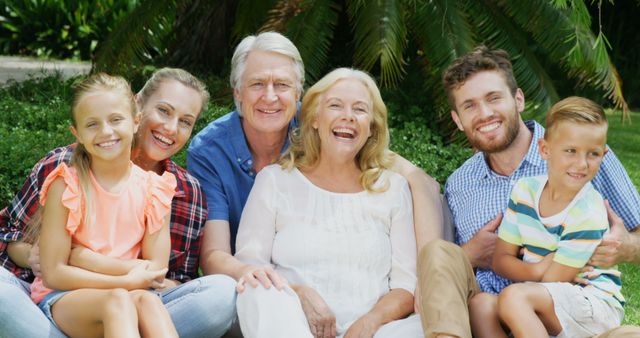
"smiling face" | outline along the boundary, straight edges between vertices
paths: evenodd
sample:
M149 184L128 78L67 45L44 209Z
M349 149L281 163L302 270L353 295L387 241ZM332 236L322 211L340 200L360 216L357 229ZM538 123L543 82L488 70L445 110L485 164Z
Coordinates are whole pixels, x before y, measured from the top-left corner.
M295 85L298 83L293 60L286 56L277 53L260 50L254 50L249 53L247 57L239 88L234 90L234 96L240 107L244 128L250 128L254 131L263 133L286 132L289 124L295 113L300 92Z
M455 109L451 113L453 119L460 130L464 131L471 145L477 149L486 153L493 153L505 150L514 140L518 134L521 123L521 118L519 114L524 108L524 96L519 88L513 96L502 74L498 71L482 71L470 77L459 87L452 91L455 102Z
M127 98L120 94L113 91L106 91L86 94L77 104L74 110L74 126L70 127L73 134L91 156L93 161L98 160L111 161L121 159L129 159L131 151L133 136L137 128L137 124L132 115L131 106Z
M595 176L600 166L603 157L607 151L605 146L607 129L607 123L597 125L564 121L559 121L552 129L547 131L548 135L539 140L539 149L542 158L548 161L549 183L556 189L576 193Z
M368 90L360 80L353 78L345 78L338 81L320 96L317 114L312 125L317 130L320 140L321 157L328 156L337 156L344 159L355 159L357 155L371 135L371 125L373 117L373 104Z
M141 149L141 154L147 161L158 162L171 157L183 148L191 134L201 109L202 99L199 93L194 89L186 86L175 80L165 80L151 96L142 105L142 119L140 129L137 135L136 148Z

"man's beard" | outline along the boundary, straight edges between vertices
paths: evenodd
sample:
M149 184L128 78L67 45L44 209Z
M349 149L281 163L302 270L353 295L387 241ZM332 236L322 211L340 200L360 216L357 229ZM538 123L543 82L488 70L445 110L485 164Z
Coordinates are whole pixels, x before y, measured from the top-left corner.
M506 150L513 142L517 136L519 132L520 125L518 120L515 116L510 119L503 120L504 127L506 128L506 132L502 140L496 139L489 141L485 141L479 138L472 137L467 133L467 137L472 147L477 150L487 154L496 153Z

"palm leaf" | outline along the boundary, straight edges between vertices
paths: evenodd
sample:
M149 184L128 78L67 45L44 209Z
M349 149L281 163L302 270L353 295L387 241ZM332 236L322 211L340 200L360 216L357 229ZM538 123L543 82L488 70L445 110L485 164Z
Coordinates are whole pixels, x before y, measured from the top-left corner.
M403 54L406 43L407 33L404 10L400 0L376 0L374 1L352 1L348 2L347 9L353 27L355 42L354 60L356 64L366 70L370 70L379 62L381 85L395 85L404 75L404 63Z
M328 53L334 33L334 29L338 21L338 14L341 8L332 0L303 0L300 11L288 22L287 27L286 34L298 48L304 61L305 65L307 83L313 83L321 77L327 66L327 59Z
M302 10L302 0L281 0L271 9L269 11L268 19L266 23L261 27L261 31L285 31L288 22L296 15Z
M427 60L429 68L439 70L438 78L442 72L453 60L471 50L478 43L474 32L468 21L468 15L465 10L466 1L454 0L431 0L416 4L415 13L410 17L412 30L411 34L416 40Z
M153 49L163 45L162 41L170 31L174 17L171 13L175 13L177 4L176 0L164 0L158 1L144 0L128 15L123 17L96 53L94 65L94 70L107 70L114 73L123 73L134 65L143 65L150 62L154 54L162 54L163 50Z
M176 15L171 32L167 37L169 39L167 55L165 63L169 65L212 73L221 71L228 56L230 45L229 39L232 25L233 15L236 9L235 0L220 0L213 2L206 0L182 1L177 8Z
M455 126L449 115L448 103L445 91L443 90L441 78L443 72L453 60L469 51L477 44L477 40L470 24L466 10L466 2L457 0L435 0L416 3L415 12L410 18L411 35L415 40L419 48L417 56L422 64L424 79L424 93L430 93L438 122L447 135L449 140L459 140L463 139L456 131Z
M267 18L266 14L278 3L278 0L240 0L238 3L235 17L235 21L231 38L234 45L240 40L246 36L251 34L255 34L262 26Z
M612 100L617 107L623 109L623 119L628 118L628 107L622 93L622 82L620 77L609 57L602 36L596 37L591 30L589 17L583 2L579 1L571 2L571 8L565 9L559 9L546 0L517 1L498 0L498 5L511 17L517 25L523 27L530 32L536 43L545 50L546 54L553 60L559 60L562 66L569 75L578 80L578 85L583 86L587 85L593 88L602 88L606 96Z
M513 66L514 74L527 99L527 111L533 116L539 116L546 113L549 107L559 99L559 95L547 70L540 62L540 57L535 54L534 47L529 42L529 34L518 26L497 7L494 1L485 0L469 2L470 21L474 26L482 42L492 48L498 48L506 50L510 55Z

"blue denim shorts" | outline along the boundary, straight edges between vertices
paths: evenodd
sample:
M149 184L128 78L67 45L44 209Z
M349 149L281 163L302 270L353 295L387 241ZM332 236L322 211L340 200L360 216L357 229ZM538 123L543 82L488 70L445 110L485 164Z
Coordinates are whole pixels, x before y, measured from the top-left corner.
M38 303L38 307L42 310L45 315L56 327L56 328L60 329L55 322L52 315L51 310L52 306L63 296L70 291L53 291L48 294Z

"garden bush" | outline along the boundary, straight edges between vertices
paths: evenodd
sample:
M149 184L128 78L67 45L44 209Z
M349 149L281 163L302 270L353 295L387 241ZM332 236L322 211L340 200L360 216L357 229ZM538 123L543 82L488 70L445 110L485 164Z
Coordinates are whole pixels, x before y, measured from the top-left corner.
M61 58L70 58L86 60L91 59L93 53L97 46L111 30L120 18L132 10L137 4L139 0L32 0L28 1L20 0L4 0L0 6L0 54L13 54Z
M68 129L70 124L69 113L70 102L73 84L77 79L64 80L58 76L39 79L34 79L4 88L0 88L0 162L0 207L6 206L24 181L34 164L51 149L71 143L73 138ZM455 144L445 145L441 136L427 127L428 123L421 115L421 110L418 106L405 107L402 103L390 102L390 120L391 148L423 169L442 183L450 173L472 154L470 149ZM194 127L194 135L210 122L227 113L233 108L230 90L226 89L226 79L211 78L206 81L212 93L212 102ZM180 165L186 166L186 148L172 158Z

